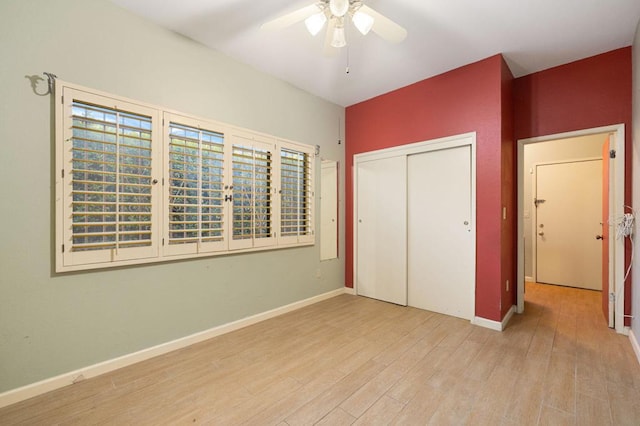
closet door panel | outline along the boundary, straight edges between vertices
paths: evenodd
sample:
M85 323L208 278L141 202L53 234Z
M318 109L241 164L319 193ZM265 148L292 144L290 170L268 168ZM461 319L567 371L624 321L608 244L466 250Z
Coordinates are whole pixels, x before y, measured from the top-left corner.
M407 305L407 233L406 156L399 156L357 163L356 170L356 248L356 288L357 294L402 305Z
M475 310L475 257L472 210L471 149L469 145L412 155L408 156L408 174L408 304L414 307L472 320Z

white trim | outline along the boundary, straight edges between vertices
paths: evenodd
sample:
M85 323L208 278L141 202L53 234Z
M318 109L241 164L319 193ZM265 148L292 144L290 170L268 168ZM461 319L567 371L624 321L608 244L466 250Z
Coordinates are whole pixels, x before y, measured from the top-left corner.
M610 172L614 178L610 180L610 206L610 217L615 218L624 215L625 163L625 124L620 124L613 125L556 134L517 140L517 186L518 220L517 239L518 243L517 252L517 313L524 313L524 252L523 189L524 145L534 143L605 133L610 133L614 135L614 145L609 147L616 150L616 160L610 162ZM610 237L610 266L610 288L617 292L615 315L615 328L618 333L624 334L624 291L616 291L624 287L622 280L625 272L624 263L624 241Z
M356 293L355 288L345 287L344 289L344 293L347 294L352 295L356 295Z
M470 145L471 153L471 231L473 235L473 256L474 262L473 269L476 270L477 258L476 246L477 242L476 215L477 210L476 185L477 174L476 155L476 131L462 134L387 148L353 155L352 176L353 214L352 220L353 226L353 288L354 294L358 295L357 286L357 264L358 254L357 249L358 233L358 203L357 192L358 184L357 167L359 163L382 159L409 155ZM475 307L476 293L474 293L474 311L471 322L475 316ZM477 276L474 276L474 281L477 282Z
M526 276L524 277L526 282L535 282L534 278L530 276Z
M501 322L495 321L480 317L474 317L471 321L472 324L493 330L502 332L506 327L511 318L516 311L516 305L512 305L508 312L504 317Z
M267 320L278 316L316 303L346 293L346 289L344 287L254 315L171 341L72 371L25 386L0 393L0 408L7 406L86 379L94 377L179 349Z
M354 155L354 166L359 162L375 160L400 156L406 156L436 150L452 148L462 146L470 145L475 148L476 132L471 132L462 134L424 141L418 142L357 154Z
M640 362L640 345L637 338L636 337L633 330L631 329L628 334L630 342L635 354L638 361L639 364Z

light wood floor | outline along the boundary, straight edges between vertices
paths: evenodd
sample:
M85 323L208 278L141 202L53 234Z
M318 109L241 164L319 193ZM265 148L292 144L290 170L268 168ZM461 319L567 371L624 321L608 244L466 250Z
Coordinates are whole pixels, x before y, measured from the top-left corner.
M526 425L640 425L640 368L627 339L606 328L601 312L598 292L527 283L526 314L515 316L503 334L470 325L468 321L354 296L343 295L224 336L0 409L0 424L151 424L339 425L343 424Z

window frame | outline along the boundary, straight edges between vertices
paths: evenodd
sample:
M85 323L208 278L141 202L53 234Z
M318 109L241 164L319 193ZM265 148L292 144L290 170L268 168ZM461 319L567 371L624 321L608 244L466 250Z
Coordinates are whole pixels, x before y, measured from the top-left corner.
M234 254L315 244L315 165L316 159L314 146L304 144L245 129L209 119L194 116L73 84L56 79L55 102L55 242L55 269L57 273L170 261L174 260ZM120 110L151 117L151 179L156 182L151 188L151 246L139 249L95 250L90 254L70 250L71 234L70 197L69 182L71 153L64 148L71 135L71 110L74 100L104 108ZM265 238L251 238L234 242L232 233L233 215L233 206L231 201L223 201L223 241L189 244L169 244L170 151L169 146L171 139L169 132L172 123L223 135L223 181L225 198L233 194L232 185L233 143L248 144L257 149L269 150L270 154L271 175L268 204L271 212L270 235ZM281 195L279 191L281 182L281 152L283 148L306 153L309 159L311 195L308 202L311 215L308 235L281 237Z

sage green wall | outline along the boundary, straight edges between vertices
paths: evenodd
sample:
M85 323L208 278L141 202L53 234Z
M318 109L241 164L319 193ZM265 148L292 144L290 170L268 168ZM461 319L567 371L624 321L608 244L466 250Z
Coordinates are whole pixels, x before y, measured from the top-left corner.
M53 273L54 180L53 176L52 97L36 95L27 77L50 71L65 81L312 145L320 145L323 158L340 161L343 181L344 145L338 145L338 119L344 121L344 109L146 21L104 0L1 0L0 9L0 224L0 393L18 387L188 335L342 287L344 274L343 245L338 260L320 262L319 244L308 247L69 274ZM46 91L46 84L39 82L35 92ZM340 223L344 225L344 209L340 202ZM316 173L319 184L319 158Z

